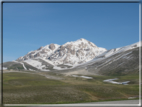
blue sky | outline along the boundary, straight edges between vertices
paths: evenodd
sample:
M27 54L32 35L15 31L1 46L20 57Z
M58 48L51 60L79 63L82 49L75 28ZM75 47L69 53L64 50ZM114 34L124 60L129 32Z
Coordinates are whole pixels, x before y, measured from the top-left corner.
M67 42L77 40L81 38L87 39L95 44L99 47L103 47L107 49L117 48L135 43L139 41L139 3L4 3L3 6L3 58L4 62L14 60L21 56L23 56L29 52L29 51L38 49L41 46L47 45L51 43L55 43L61 45Z

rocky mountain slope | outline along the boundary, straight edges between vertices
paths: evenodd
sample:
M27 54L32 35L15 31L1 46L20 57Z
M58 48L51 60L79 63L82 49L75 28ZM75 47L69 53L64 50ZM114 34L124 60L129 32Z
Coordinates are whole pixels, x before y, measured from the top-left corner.
M139 73L139 55L139 48L141 48L141 42L139 42L128 46L126 46L119 48L109 50L98 56L92 60L86 63L80 64L80 65L75 67L74 69L77 70L79 70L78 69L83 71L84 69L87 72L94 74L109 75L124 75L132 73Z
M69 64L74 65L79 64L90 61L91 60L102 53L106 51L106 50L107 49L98 47L93 43L84 39L79 39L81 40L78 40L74 42L68 42L65 44L59 47L48 59L52 61L55 65L64 64Z
M46 45L45 47L41 47L38 49L30 52L24 56L23 56L19 58L15 61L9 62L7 63L11 63L11 66L9 66L9 69L18 69L33 70L40 70L45 71L56 70L61 70L73 67L74 66L84 63L89 61L106 51L108 51L104 48L98 47L93 43L89 41L82 38L76 41L70 42L68 42L60 46L61 45L54 44ZM16 66L17 64L19 68L15 68ZM13 65L14 63L15 67L13 68ZM4 67L5 65L7 65L5 62Z

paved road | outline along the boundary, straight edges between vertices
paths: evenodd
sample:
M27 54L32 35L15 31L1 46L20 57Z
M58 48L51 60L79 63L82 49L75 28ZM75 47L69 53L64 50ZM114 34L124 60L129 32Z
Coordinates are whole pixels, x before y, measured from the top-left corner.
M73 104L55 104L41 105L36 104L38 105L26 105L27 107L30 106L28 107L33 106L39 106L54 107L72 107L70 106L75 107L80 107L78 106L83 107L90 107L88 106L95 107L139 107L140 105L139 104L139 100L125 100L121 101L112 101L98 102L83 103ZM19 104L19 106L22 106L22 104ZM9 105L7 104L6 104L7 106ZM14 107L14 104L13 105Z

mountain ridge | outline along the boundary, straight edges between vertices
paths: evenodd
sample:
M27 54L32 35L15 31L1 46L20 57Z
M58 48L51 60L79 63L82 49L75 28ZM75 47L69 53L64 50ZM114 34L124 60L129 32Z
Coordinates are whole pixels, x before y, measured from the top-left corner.
M81 38L80 40L68 42L62 45L54 44L47 45L36 50L28 52L29 53L24 56L20 57L15 61L23 62L21 61L27 61L25 60L32 59L41 58L45 60L49 60L49 61L53 62L54 65L65 64L69 64L73 65L86 62L92 59L98 55L106 51L106 49L104 48L97 47L95 44L85 39Z
M36 56L35 58L31 58L30 56L33 51L29 52L29 53L22 57L18 58L18 60L10 62L7 62L3 64L3 67L8 69L25 70L36 71L34 70L47 71L72 71L76 69L77 70L78 69L85 70L85 72L102 73L107 74L105 71L107 68L108 72L116 72L113 70L111 70L111 68L116 69L118 68L113 67L119 65L121 69L121 70L128 71L126 70L132 71L130 70L134 68L137 69L138 67L138 57L139 49L137 48L141 47L141 41L130 45L113 49L107 50L104 48L97 47L96 45L91 42L84 39L79 39L79 40L71 42L68 42L62 45L53 45L55 44L46 45L45 47L41 47L38 49L33 52L35 52L34 55L39 54L40 54L42 55L40 56ZM49 54L47 54L47 56L44 54L41 54L42 53L44 49L48 49ZM23 61L22 62L20 58L26 58L24 57L30 58ZM132 64L131 62L135 62L137 64ZM124 65L128 66L127 68L123 66ZM124 62L126 62L121 64L122 60ZM79 45L82 44L82 40L84 45ZM129 66L130 63L133 67ZM76 52L72 52L73 49ZM44 55L45 55L44 59L42 56ZM82 50L84 55L83 57L82 52ZM79 61L81 61L82 60L81 64ZM100 51L103 50L103 52ZM40 52L42 52L41 53L37 53ZM94 57L93 55L94 52ZM74 62L76 63L71 63ZM78 57L77 55L78 53ZM85 58L85 62L84 60Z

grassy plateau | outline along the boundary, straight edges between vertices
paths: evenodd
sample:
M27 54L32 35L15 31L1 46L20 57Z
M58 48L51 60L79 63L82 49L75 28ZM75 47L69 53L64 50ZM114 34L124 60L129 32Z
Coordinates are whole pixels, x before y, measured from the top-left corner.
M6 104L52 104L71 103L92 102L105 101L122 100L127 99L130 97L135 97L135 99L138 99L139 93L139 75L137 74L121 76L98 76L92 75L90 76L94 78L91 80L85 79L77 77L68 76L64 76L64 75L47 72L37 72L35 73L30 71L27 73L22 73L22 71L20 72L15 72L3 73L3 103ZM131 82L127 85L118 84L104 83L103 80L107 79L111 79L113 78L118 78L117 82L118 81L129 81ZM53 78L50 77L54 77L54 80Z

